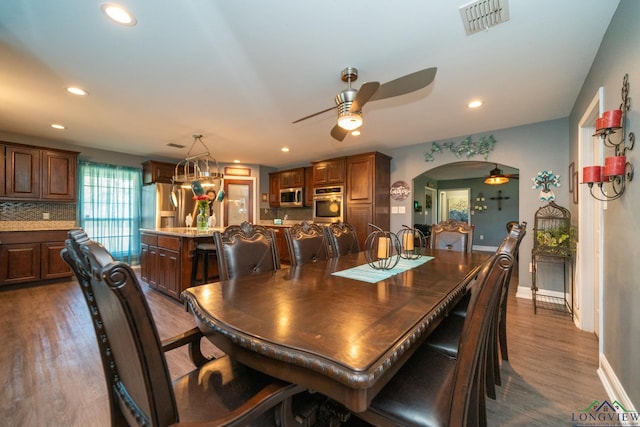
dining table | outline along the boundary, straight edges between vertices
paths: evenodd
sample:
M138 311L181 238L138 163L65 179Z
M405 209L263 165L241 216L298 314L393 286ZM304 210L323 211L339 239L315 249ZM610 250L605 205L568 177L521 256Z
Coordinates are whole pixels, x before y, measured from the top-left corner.
M400 259L397 266L390 270L376 270L369 265L364 252L278 270L273 272L250 275L188 288L180 294L186 309L192 313L199 328L215 346L236 360L255 369L322 394L340 403L353 412L364 412L375 396L411 356L449 311L463 296L476 276L481 264L492 255L486 252L461 252L423 248L419 259Z

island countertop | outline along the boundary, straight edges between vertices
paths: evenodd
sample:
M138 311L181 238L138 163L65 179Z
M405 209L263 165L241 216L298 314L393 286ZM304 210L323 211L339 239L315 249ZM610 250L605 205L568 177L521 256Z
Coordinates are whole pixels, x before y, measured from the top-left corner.
M169 227L165 228L146 229L142 228L138 231L145 233L154 233L154 234L171 236L180 237L193 238L213 236L214 231L223 231L225 228L217 227L209 228L206 230L199 230L195 227Z

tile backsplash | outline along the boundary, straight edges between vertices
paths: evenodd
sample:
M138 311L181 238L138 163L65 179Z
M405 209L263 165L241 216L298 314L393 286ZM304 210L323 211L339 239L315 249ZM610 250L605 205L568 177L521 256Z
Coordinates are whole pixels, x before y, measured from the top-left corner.
M27 202L5 201L0 203L0 221L43 221L45 213L49 213L49 221L76 221L77 207L75 203L36 202Z

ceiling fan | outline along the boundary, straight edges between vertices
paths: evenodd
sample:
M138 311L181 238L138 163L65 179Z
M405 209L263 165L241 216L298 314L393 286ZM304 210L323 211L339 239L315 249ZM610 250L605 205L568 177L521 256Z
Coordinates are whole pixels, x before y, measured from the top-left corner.
M490 171L488 177L484 181L485 184L496 185L504 184L510 181L508 179L519 179L519 174L504 174L502 170L503 169L499 169L497 164L495 164L495 168Z
M358 72L355 67L347 67L341 71L341 79L348 84L347 88L340 92L335 98L336 105L326 109L304 117L293 122L297 123L335 109L338 109L338 122L331 131L331 136L337 140L342 141L348 133L356 129L362 125L362 108L368 102L403 95L426 87L434 80L437 68L433 67L414 72L382 84L378 82L366 82L358 89L352 88L351 83L357 80Z

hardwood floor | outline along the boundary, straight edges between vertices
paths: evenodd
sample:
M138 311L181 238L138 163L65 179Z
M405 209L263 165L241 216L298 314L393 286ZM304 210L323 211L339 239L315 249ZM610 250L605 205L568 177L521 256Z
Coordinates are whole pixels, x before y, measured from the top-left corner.
M0 382L2 386L0 409L2 424L10 426L106 426L110 424L104 379L93 328L81 293L75 281L62 283L4 290L0 291ZM550 426L571 425L572 413L585 408L593 401L607 398L597 375L597 340L594 335L577 330L567 315L540 309L534 316L530 301L515 298L516 283L512 283L508 312L509 361L503 362L501 372L503 385L497 389L498 396L495 401L487 400L488 421L490 426ZM192 327L194 323L192 316L184 311L180 303L149 289L147 295L161 338L166 338ZM167 354L171 375L175 378L192 369L185 349L181 349ZM210 346L210 353L218 350Z

